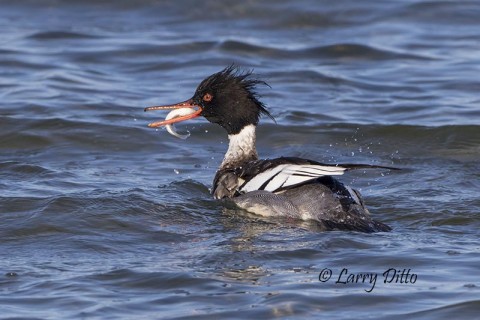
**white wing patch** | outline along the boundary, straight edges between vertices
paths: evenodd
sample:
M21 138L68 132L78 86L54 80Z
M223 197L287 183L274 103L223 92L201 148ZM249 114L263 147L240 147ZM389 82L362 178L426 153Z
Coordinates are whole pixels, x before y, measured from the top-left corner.
M257 190L264 190L274 192L279 189L291 186L311 180L327 175L342 175L348 169L340 166L311 165L305 164L306 165L282 164L260 173L249 181L241 188L240 192L249 192Z
M284 169L291 165L285 164L281 165L279 165L273 168L260 173L254 177L246 184L241 189L241 191L248 192L259 190L265 182L273 178L277 174Z

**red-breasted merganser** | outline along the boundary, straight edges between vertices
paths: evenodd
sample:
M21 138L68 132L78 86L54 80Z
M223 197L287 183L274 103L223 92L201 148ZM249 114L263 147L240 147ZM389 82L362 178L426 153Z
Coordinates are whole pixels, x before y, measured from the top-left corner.
M320 228L324 230L351 230L365 232L390 231L391 227L372 219L359 192L332 178L352 169L371 168L396 169L394 168L373 165L327 164L295 157L284 157L273 159L259 160L255 146L256 138L255 130L261 114L273 118L263 103L259 101L255 89L258 84L268 85L263 81L253 78L251 72L243 72L237 67L232 65L204 79L197 88L192 98L180 103L170 105L147 107L144 111L166 109L181 109L188 112L181 112L178 117L148 124L150 127L169 126L175 123L202 116L212 123L217 123L226 130L229 138L229 147L213 181L212 195L217 199L227 198L232 200L237 206L252 213L264 216L278 216L317 221Z

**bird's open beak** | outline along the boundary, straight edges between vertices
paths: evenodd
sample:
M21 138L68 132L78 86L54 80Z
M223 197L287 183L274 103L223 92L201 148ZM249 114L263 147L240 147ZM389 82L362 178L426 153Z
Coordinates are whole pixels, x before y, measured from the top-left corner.
M185 116L181 116L167 120L158 121L148 124L148 127L153 127L153 128L167 125L191 119L198 117L201 113L203 109L198 105L193 103L193 99L189 99L189 100L175 104L171 105L157 106L153 106L145 108L144 111L159 110L177 109L184 108L191 108L194 112Z

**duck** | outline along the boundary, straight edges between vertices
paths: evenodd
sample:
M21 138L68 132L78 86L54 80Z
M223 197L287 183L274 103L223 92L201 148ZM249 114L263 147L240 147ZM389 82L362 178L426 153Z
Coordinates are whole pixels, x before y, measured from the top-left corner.
M394 167L364 164L329 164L303 158L290 156L268 159L259 159L256 147L256 129L262 115L275 120L259 97L257 90L259 85L269 85L264 81L255 77L252 70L245 70L233 64L209 76L200 82L191 98L179 103L146 107L144 111L161 110L174 110L179 115L147 124L153 128L168 126L202 116L210 122L220 125L227 133L229 142L227 151L214 177L211 191L213 198L231 202L239 208L254 214L266 217L281 217L314 222L320 230L329 231L333 230L367 232L366 233L392 231L391 227L372 218L359 191L341 182L336 178L351 170L365 169L399 170Z

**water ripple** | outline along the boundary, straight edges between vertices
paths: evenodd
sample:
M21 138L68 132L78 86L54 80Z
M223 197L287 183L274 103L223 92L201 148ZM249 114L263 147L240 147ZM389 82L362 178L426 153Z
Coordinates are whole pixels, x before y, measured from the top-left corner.
M250 44L245 42L229 40L221 43L219 48L228 52L237 53L245 53L280 59L305 59L314 58L347 59L384 60L430 60L433 58L407 53L401 53L383 49L379 49L374 47L361 44L339 43L325 46L311 47L294 50L288 50L263 46Z
M27 39L37 40L41 41L48 40L58 40L79 39L96 39L97 37L93 35L89 34L75 32L59 31L49 31L47 32L37 32L28 36Z
M327 318L426 319L475 318L478 307L478 217L480 181L479 146L478 20L480 5L471 1L440 2L436 1L377 2L343 1L321 5L313 0L245 2L193 1L44 1L2 2L0 53L0 238L0 302L3 318L170 318ZM228 145L228 137L222 129L201 119L180 125L193 135L183 142L160 130L147 129L146 123L165 117L165 113L143 113L144 106L187 100L203 78L233 62L250 69L272 86L257 89L278 123L263 118L258 129L257 146L260 157L298 156L329 163L365 163L398 166L402 171L360 170L338 178L361 191L372 215L394 227L391 233L373 234L318 232L312 223L254 216L210 196L211 181ZM366 293L371 284L334 282L344 267L351 273L375 272L379 278L373 292ZM418 275L417 283L384 283L381 275L389 267L409 270ZM325 283L318 281L321 269L332 270L332 280Z

